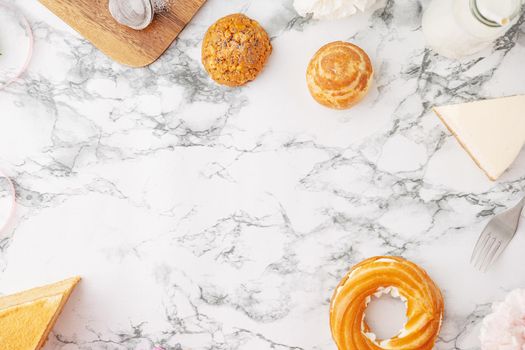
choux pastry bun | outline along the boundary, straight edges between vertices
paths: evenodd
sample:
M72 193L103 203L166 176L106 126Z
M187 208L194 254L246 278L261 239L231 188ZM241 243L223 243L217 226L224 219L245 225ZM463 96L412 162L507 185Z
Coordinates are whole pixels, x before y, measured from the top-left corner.
M308 88L312 96L316 101L325 106L336 109L348 109L360 101L367 93L371 84L373 73L373 68L370 60L368 56L360 47L347 42L337 41L325 45L318 50L311 60L308 66L306 76Z
M263 68L272 51L272 47L268 35L264 29L255 21L242 14L232 14L217 20L207 31L203 40L202 47L202 63L212 79L220 84L230 86L240 86L256 78Z

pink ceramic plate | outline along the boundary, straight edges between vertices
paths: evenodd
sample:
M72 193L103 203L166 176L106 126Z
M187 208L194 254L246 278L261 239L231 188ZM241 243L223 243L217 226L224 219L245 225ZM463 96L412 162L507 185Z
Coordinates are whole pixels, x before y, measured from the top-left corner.
M0 236L2 232L10 222L13 216L15 209L15 189L13 184L11 180L0 170Z
M28 65L33 51L33 37L31 29L27 20L21 12L16 6L0 0L0 91L14 81L24 72Z

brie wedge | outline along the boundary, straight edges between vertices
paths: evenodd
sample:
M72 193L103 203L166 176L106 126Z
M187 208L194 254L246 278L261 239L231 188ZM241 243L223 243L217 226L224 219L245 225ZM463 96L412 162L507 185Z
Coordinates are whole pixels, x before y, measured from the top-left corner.
M491 180L495 180L514 162L525 143L525 95L515 96L485 100L468 103L434 107L434 111L476 163L486 174Z
M53 284L36 288L11 295L0 297L0 349L5 350L37 350L41 348L47 339L48 335L73 289L80 279L75 277Z

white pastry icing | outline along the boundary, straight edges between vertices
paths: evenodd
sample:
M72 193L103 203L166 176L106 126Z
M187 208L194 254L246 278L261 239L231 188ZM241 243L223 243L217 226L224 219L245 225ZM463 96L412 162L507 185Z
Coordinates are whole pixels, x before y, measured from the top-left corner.
M358 10L363 11L377 1L375 0L294 0L294 6L296 10L302 17L312 13L314 19L338 19L347 17L355 14Z
M492 304L492 313L486 316L483 320L480 332L480 336L481 348L485 350L521 350L525 349L525 289L517 289L510 292L503 301Z
M376 335L372 332L364 332L364 335L373 342L376 343L376 339L377 339Z
M396 260L391 258L380 258L374 261L375 262L396 262Z
M407 308L408 303L407 298L402 295L397 287L391 286L386 287L379 287L373 294L374 297L378 298L384 295L389 295L394 298L398 298L402 300ZM365 328L364 323L365 315L364 313L361 325L361 329L364 335L373 342L377 345L381 347L387 347L391 339L386 339L378 341L376 334L372 332L365 332ZM399 330L399 331L396 335L399 339L409 334L408 330L404 327ZM365 304L367 307L371 300L371 296L367 296L365 299ZM383 258L386 260L391 260L393 259ZM381 258L376 261L382 260Z

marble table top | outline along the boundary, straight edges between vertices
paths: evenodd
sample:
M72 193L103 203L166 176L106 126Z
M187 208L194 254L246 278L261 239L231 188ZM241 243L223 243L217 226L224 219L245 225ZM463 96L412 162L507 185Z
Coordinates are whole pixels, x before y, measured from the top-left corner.
M170 349L336 349L329 332L328 303L336 283L354 263L374 255L400 255L423 266L441 288L445 296L446 314L436 349L477 349L480 320L489 312L491 302L502 298L511 288L525 287L525 226L492 271L482 275L469 267L468 257L480 231L490 217L518 201L525 187L525 152L497 182L488 181L429 108L435 105L525 93L525 17L492 47L470 58L454 62L425 49L420 23L427 1L381 1L375 9L345 20L320 22L298 16L289 0L210 0L161 59L145 69L131 69L113 62L35 1L17 1L32 23L36 48L27 74L0 94L0 165L15 181L19 207L13 225L0 236L0 294L5 294L75 275L83 278L51 334L45 350L150 349L155 345ZM220 16L240 11L258 20L270 33L274 51L262 75L244 88L220 88L207 77L200 63L200 43L206 28ZM321 45L334 40L350 40L368 51L376 71L373 89L363 102L349 111L333 111L316 104L308 94L304 75L308 60Z

